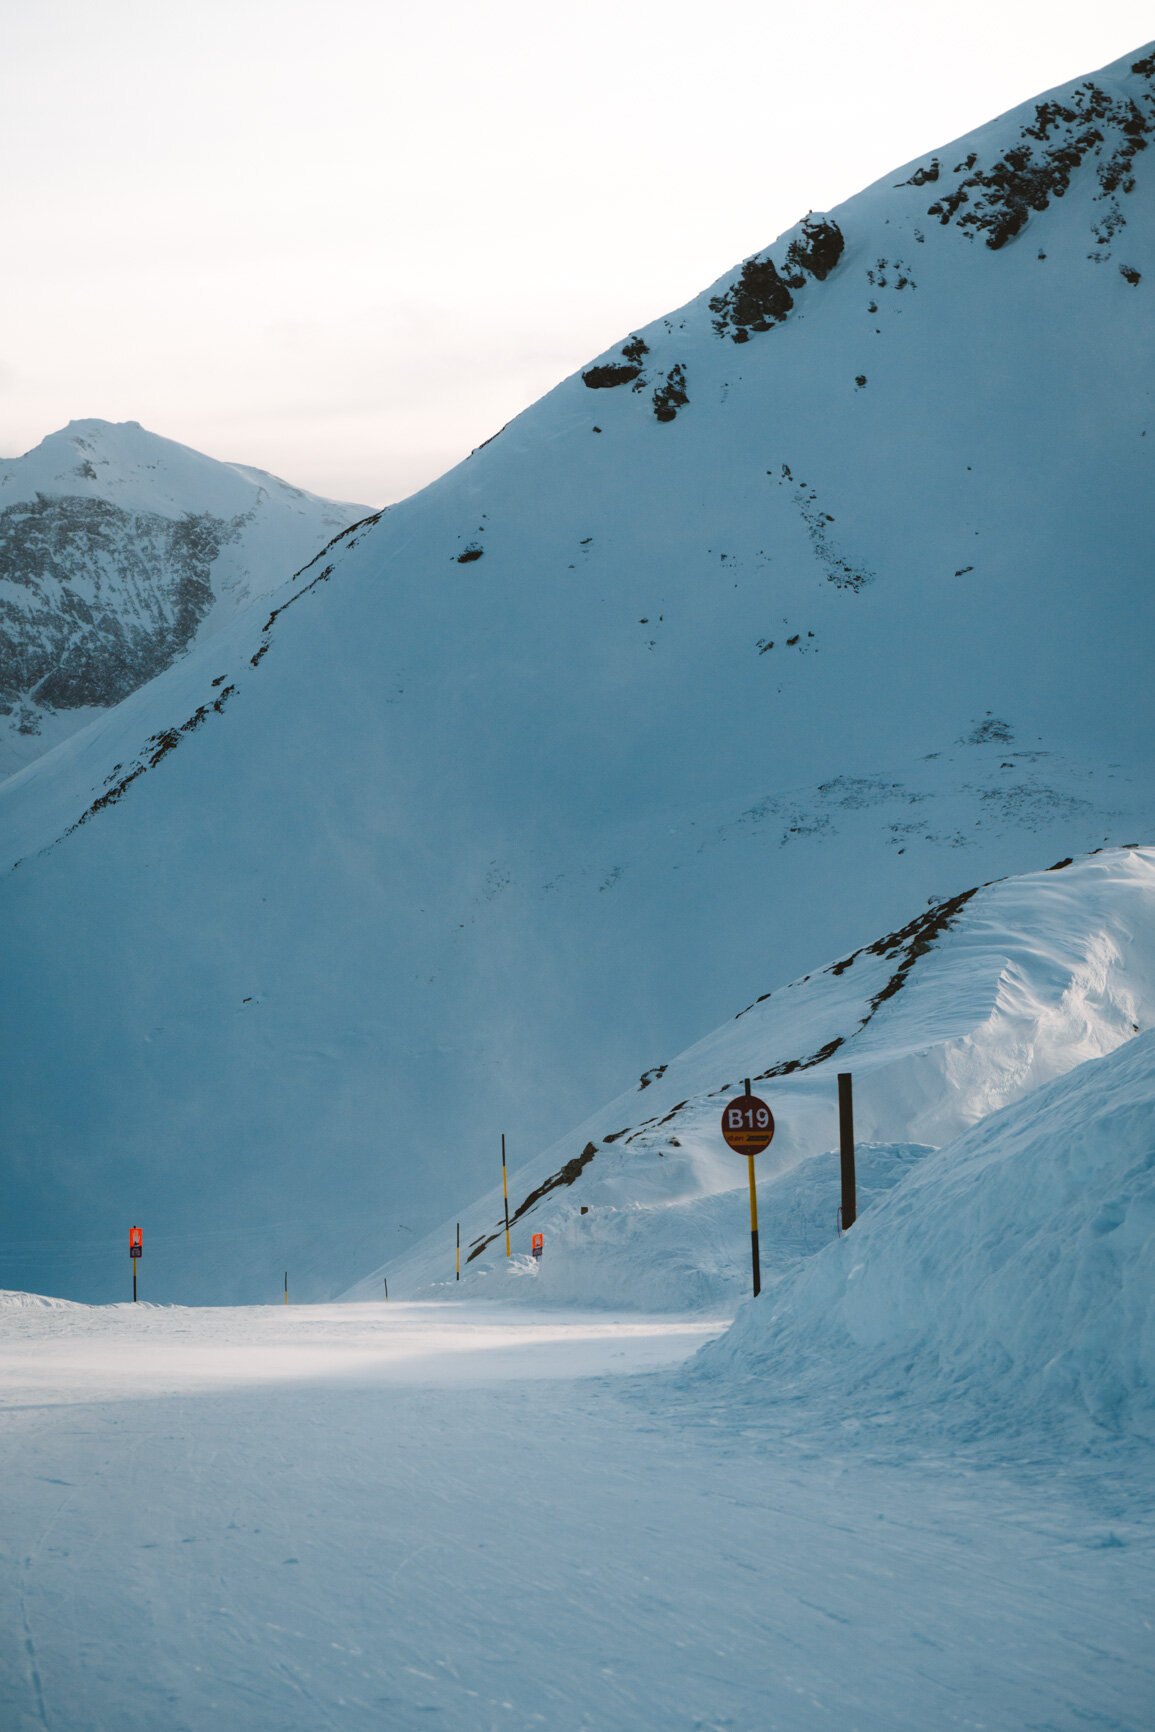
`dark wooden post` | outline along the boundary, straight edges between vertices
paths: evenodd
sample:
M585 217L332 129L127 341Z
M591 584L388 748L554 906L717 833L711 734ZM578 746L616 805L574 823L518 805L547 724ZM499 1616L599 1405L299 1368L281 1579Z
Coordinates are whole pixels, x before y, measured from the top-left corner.
M838 1086L841 1178L841 1218L843 1231L847 1229L856 1221L856 1188L852 1077L850 1073L838 1073Z

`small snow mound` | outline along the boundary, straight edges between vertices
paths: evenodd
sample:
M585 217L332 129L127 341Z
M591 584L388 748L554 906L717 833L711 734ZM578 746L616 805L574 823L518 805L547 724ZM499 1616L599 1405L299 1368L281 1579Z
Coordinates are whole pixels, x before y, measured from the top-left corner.
M950 1428L1002 1433L1079 1417L1101 1432L1155 1436L1155 1033L1148 1033L1106 1057L1090 1061L977 1125L924 1161L844 1237L743 1307L730 1333L698 1355L693 1377L759 1378L770 1401L788 1393L889 1410L933 1412Z
M87 1306L79 1303L59 1298L14 1290L0 1290L0 1311L42 1308L64 1310L88 1310Z

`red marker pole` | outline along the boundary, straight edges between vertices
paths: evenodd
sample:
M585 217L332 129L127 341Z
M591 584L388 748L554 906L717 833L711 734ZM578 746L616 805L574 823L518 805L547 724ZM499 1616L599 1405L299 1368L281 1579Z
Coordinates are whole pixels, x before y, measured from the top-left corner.
M501 1143L502 1151L503 1185L505 1220L505 1239L507 1260L510 1256L510 1232L506 1156L505 1137L502 1133Z
M130 1230L130 1256L132 1260L133 1278L133 1302L137 1303L137 1278L138 1262L142 1254L142 1230L134 1226Z

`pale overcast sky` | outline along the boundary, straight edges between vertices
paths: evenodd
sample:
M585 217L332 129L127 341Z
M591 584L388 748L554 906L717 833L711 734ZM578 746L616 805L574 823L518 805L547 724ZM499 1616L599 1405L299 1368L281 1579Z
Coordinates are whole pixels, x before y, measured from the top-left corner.
M580 7L515 0L325 0L7 0L0 79L4 268L0 278L0 456L17 455L75 416L135 421L217 457L255 464L322 493L377 505L399 498L442 472L532 400L618 337L680 304L811 209L826 209L897 166L1048 87L1123 55L1155 33L1150 0L972 0L951 7L928 0L811 0L805 7L773 0L586 0Z

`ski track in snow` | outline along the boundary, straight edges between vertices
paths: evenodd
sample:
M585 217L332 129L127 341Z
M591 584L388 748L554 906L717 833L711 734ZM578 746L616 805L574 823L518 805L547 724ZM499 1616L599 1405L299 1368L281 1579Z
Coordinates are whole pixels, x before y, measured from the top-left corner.
M804 1417L733 1410L652 1369L680 1360L719 1323L458 1306L360 1305L205 1311L0 1305L0 1384L7 1458L0 1713L9 1731L317 1732L317 1728L673 1728L797 1732L837 1725L857 1732L940 1727L1147 1729L1155 1697L1149 1456L1077 1463L947 1453L931 1440L806 1427Z

